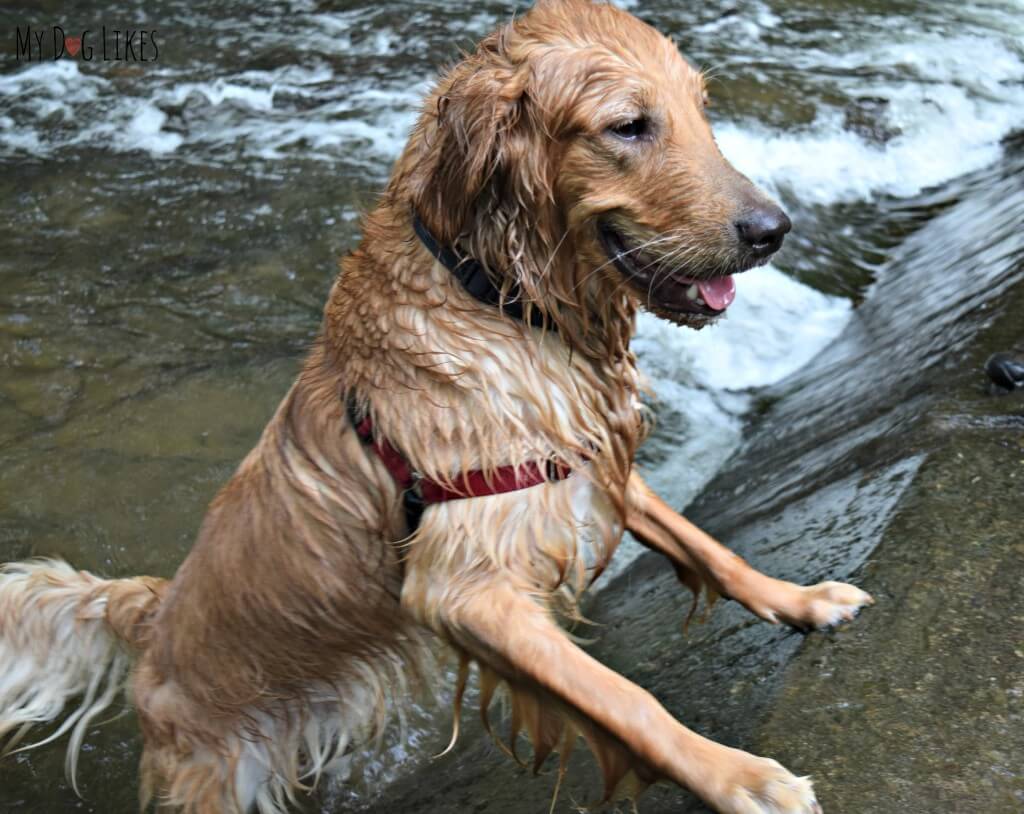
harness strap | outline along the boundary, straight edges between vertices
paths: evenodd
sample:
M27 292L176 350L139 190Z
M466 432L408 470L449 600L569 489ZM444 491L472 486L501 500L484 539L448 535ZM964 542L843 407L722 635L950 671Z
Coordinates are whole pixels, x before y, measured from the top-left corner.
M529 461L517 466L511 465L501 466L492 471L472 470L461 473L450 482L444 482L424 477L413 468L407 458L385 438L374 438L372 417L368 414L360 418L353 399L349 398L346 404L349 420L363 445L373 450L401 490L408 527L411 533L417 527L426 506L447 501L501 494L528 488L547 482L564 480L573 472L570 466L557 460Z
M432 234L417 214L413 211L412 224L415 232L426 249L459 280L465 290L477 300L491 306L499 308L504 313L521 321L526 321L521 289L514 281L505 296L479 261L470 257L461 257L449 246L442 245ZM531 310L528 322L533 327L542 328L545 324L545 316L539 309L535 308Z

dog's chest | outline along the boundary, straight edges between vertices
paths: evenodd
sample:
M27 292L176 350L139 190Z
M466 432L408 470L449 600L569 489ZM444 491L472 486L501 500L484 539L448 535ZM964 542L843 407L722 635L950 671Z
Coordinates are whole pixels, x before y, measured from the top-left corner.
M581 473L571 485L571 504L575 538L574 553L581 560L589 579L605 568L614 551L614 546L621 535L621 529L616 528L615 515L612 507L606 496L587 478Z
M601 369L571 353L558 336L508 336L508 325L499 325L504 335L481 325L466 326L458 335L473 336L490 335L487 342L448 343L444 354L428 351L422 360L431 364L431 376L418 391L406 390L373 400L383 432L426 478L457 483L462 473L496 473L523 466L543 471L553 462L565 465L572 474L514 491L455 500L427 511L418 538L436 542L445 557L430 557L435 566L442 559L457 569L484 560L517 572L539 586L562 582L583 583L606 563L621 535L619 516L604 484L612 468L607 461L622 455L621 428L630 426L635 382L622 381L633 370Z

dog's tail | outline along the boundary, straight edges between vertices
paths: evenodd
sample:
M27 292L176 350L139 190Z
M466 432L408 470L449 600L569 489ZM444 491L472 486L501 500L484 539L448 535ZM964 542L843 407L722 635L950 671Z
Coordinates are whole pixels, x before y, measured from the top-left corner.
M14 751L32 725L57 721L67 701L80 698L79 706L47 737L22 749L40 746L71 732L66 762L67 773L74 786L77 756L88 725L114 701L124 686L132 658L144 645L150 619L166 589L166 581L149 577L105 580L56 560L38 560L0 566L0 744L4 753Z

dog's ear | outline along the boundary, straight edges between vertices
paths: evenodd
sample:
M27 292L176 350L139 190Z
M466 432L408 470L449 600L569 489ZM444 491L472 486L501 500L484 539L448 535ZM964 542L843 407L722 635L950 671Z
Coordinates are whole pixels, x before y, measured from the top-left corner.
M453 244L469 224L470 217L485 188L502 169L504 144L519 118L521 102L518 85L511 73L494 66L481 66L471 70L457 70L451 82L436 99L436 110L424 113L423 154L417 186L413 189L413 203L419 215L443 243Z
M538 197L548 194L548 158L541 145L545 130L529 93L529 66L513 64L506 56L505 43L496 36L484 41L472 57L460 64L432 98L419 126L420 157L411 188L413 207L438 239L447 244L456 243L460 235L478 233L477 227L493 223L505 226L520 221L525 211L537 216Z

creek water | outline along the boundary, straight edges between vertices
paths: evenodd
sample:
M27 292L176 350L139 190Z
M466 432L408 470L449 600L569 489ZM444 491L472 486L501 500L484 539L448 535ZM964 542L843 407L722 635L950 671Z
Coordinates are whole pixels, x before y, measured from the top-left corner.
M314 335L337 258L357 241L358 214L372 204L436 70L516 10L514 4L493 2L188 2L181 0L114 2L5 2L0 17L0 267L0 561L52 554L101 573L171 575L190 545L206 504L256 439ZM761 391L797 372L845 330L891 260L961 275L972 292L1001 272L1024 207L1024 182L991 202L985 169L1001 161L1010 134L1024 126L1024 5L1018 2L641 2L621 3L675 38L693 63L711 72L712 118L726 157L783 201L796 226L775 264L740 277L737 301L721 324L696 334L642 316L636 345L656 395L657 429L640 456L651 481L674 505L689 503L736 448ZM98 730L79 765L84 802L63 781L61 745L0 763L0 808L9 811L133 811L138 739L129 720ZM429 710L419 710L408 733L364 769L378 785L434 750L442 740ZM152 30L160 51L155 61L102 61L96 41L103 28ZM936 308L926 289L889 285L910 325ZM89 30L78 58L50 59L54 24L71 36ZM44 61L18 59L15 30L44 31ZM320 803L324 811L361 800L359 790ZM941 241L911 240L941 217Z

